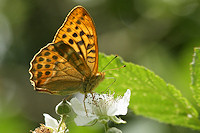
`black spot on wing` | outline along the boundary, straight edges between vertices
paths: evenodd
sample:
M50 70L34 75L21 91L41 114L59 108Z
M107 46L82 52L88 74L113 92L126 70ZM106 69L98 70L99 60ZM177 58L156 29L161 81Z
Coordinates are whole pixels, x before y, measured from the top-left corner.
M95 61L90 61L88 60L89 63L94 63L96 61L94 60Z
M77 41L77 45L83 45L84 44L84 40L82 40L78 42Z
M73 40L71 39L70 38L68 42L71 44L73 44Z
M51 57L54 59L57 60L59 58L55 55Z
M87 58L90 59L95 59L95 57L88 56Z
M88 50L92 48L95 44L88 44L86 49Z
M71 36L75 37L79 36L75 33Z
M45 52L44 55L46 56L50 55L50 52Z
M71 32L71 29L69 28L67 28L67 32Z
M88 35L86 36L90 39L93 38L93 35Z
M81 24L80 20L77 20L76 22L77 24Z
M45 68L49 68L50 66L51 65L47 64L46 63Z
M43 65L39 64L37 65L37 69L41 69Z
M45 75L49 75L50 73L51 72L47 71L46 70Z
M51 59L46 59L47 62L51 62Z
M39 61L43 61L45 59L41 57L40 56Z
M88 62L90 63L94 63L95 61L95 57L87 56Z
M63 34L62 38L66 38L67 37L66 34Z
M43 73L42 72L38 72L37 77L38 78L40 78L41 77Z
M95 50L90 50L88 53L88 54L91 53L95 53Z
M80 36L83 36L85 34L82 30L80 33Z

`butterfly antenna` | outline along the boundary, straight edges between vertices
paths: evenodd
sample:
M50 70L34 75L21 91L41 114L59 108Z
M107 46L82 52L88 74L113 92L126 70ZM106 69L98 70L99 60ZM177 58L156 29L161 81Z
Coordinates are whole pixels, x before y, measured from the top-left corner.
M112 70L116 70L126 67L126 65L124 65L118 68L111 69L105 70L103 72Z
M103 72L103 71L114 59L118 57L118 55L115 55L115 57L109 61L107 65L100 71Z

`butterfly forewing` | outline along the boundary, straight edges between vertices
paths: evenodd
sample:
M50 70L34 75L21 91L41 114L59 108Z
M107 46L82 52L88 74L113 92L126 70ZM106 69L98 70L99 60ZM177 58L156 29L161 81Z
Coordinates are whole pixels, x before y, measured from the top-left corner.
M91 76L91 72L90 69L85 62L75 50L69 45L67 45L61 41L62 42L59 42L54 44L55 49L59 54L60 55L68 62L77 70L82 74L82 76L90 77Z
M97 37L95 27L92 19L88 13L83 7L79 6L77 6L70 12L66 19L64 23L58 31L54 38L53 42L57 42L62 41L66 44L71 46L80 56L86 63L89 67L91 71L91 74L95 75L97 73L98 65L98 54Z

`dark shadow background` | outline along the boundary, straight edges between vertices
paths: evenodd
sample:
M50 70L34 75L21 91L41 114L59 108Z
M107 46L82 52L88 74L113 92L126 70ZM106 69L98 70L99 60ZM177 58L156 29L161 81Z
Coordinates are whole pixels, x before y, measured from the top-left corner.
M43 123L43 113L48 113L54 117L58 118L53 108L60 102L63 97L59 96L54 96L46 94L40 94L34 91L29 81L30 76L28 72L30 61L39 49L52 41L57 29L60 27L69 11L76 5L81 5L85 7L94 19L98 36L99 51L108 54L118 54L127 61L142 65L150 69L163 78L168 82L173 84L182 92L185 97L189 98L192 103L194 103L189 88L190 81L189 64L192 61L193 47L200 45L200 2L196 0L113 0L24 0L0 0L0 132L5 133L24 133L39 126L39 123ZM123 117L128 123L125 125L115 125L125 133L196 133L191 129L164 124L140 116L136 116L130 111L127 116ZM71 132L87 131L88 132L103 132L102 126L98 125L93 128L78 128L72 125L70 127Z

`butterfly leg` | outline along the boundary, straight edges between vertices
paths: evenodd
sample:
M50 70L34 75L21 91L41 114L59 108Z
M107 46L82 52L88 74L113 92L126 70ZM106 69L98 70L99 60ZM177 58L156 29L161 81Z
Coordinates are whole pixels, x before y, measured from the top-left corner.
M87 93L85 93L85 96L83 101L84 105L85 113L86 111L86 115L88 118L88 115L86 107L85 101L87 97Z
M66 100L66 101L73 95L71 95L67 96L67 97L63 99L63 101Z

